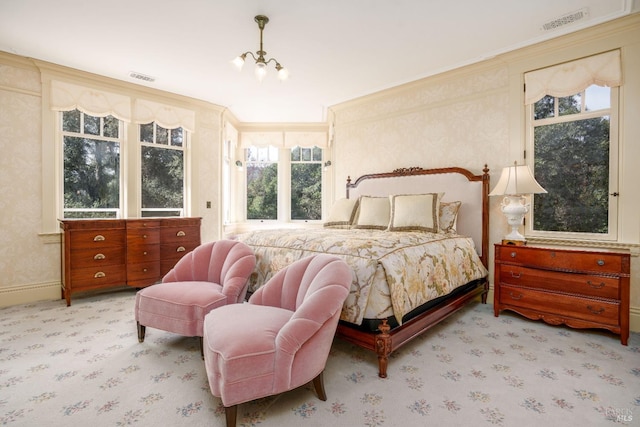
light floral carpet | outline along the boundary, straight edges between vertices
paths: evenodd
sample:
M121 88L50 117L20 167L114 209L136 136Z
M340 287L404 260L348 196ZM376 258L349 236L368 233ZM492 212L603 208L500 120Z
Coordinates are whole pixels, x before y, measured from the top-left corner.
M328 401L317 400L311 386L239 406L238 426L473 426L579 426L640 425L640 335L632 334L628 346L621 346L618 337L608 333L554 327L506 313L495 319L491 305L475 303L393 354L387 379L378 378L376 356L336 339L324 374ZM138 343L133 315L134 291L127 290L75 298L70 308L63 301L45 302L0 309L0 426L225 426L224 411L218 398L211 397L197 340L148 328L145 343Z

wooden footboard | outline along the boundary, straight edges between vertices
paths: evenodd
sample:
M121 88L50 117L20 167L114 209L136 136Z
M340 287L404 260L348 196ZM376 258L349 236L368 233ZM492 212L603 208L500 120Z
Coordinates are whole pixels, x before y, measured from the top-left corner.
M463 293L445 301L393 329L387 323L386 319L382 321L377 332L369 332L354 328L344 323L339 324L336 335L341 339L377 353L379 365L379 377L386 378L387 374L388 358L391 353L462 308L471 301L480 297L482 303L486 303L489 286L488 279L479 281L478 285Z

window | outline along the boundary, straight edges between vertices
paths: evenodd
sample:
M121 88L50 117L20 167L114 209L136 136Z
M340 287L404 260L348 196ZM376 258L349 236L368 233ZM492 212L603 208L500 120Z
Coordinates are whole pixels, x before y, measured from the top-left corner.
M291 209L290 216L292 220L320 220L322 217L322 150L318 147L307 148L299 147L295 147L291 149L291 177L290 181L291 193Z
M246 177L246 219L251 220L282 220L320 221L322 217L322 193L323 169L322 165L323 149L317 146L308 148L296 146L289 149L281 149L271 146L265 147L249 147L245 149ZM278 212L286 213L286 217Z
M100 117L92 116L76 110L62 112L60 116L63 141L63 158L64 192L63 212L64 218L118 218L122 216L121 207L121 174L120 155L122 144L122 123L112 116Z
M538 182L547 190L547 194L537 194L533 196L531 220L527 226L527 233L531 235L565 238L579 238L601 240L615 240L617 236L617 177L618 171L617 110L618 88L590 85L583 90L568 96L558 96L546 95L527 107L529 128L527 159Z
M141 211L143 217L182 216L184 209L184 147L185 131L181 127L173 129L166 129L153 122L152 123L140 125L141 163L141 198L142 206Z
M268 147L250 147L245 150L246 171L247 219L252 220L278 220L278 149L274 147L270 146Z

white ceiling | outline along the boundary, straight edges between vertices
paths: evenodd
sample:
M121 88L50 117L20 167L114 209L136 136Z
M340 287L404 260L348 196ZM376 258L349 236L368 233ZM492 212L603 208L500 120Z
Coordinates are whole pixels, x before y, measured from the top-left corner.
M291 0L0 0L0 50L42 60L211 102L229 108L242 122L317 122L325 120L328 106L479 61L492 56L617 18L638 10L637 0L609 0L328 0L315 1ZM264 50L290 70L290 79L284 83L279 82L273 67L261 85L253 75L253 64L249 60L240 73L229 62L244 51L258 51L259 31L253 16L266 14L270 20L264 31ZM543 24L581 10L587 13L587 17L550 31L542 30ZM155 77L155 83L145 83L128 77L131 71Z

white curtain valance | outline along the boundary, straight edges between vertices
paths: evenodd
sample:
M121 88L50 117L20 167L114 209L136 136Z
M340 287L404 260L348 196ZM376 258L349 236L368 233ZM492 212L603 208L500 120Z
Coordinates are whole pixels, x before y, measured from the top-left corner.
M77 109L85 113L93 116L104 117L111 115L121 120L131 122L131 99L127 96L113 93L105 91L64 82L52 80L51 85L51 109L55 111L70 111Z
M264 147L271 146L279 148L284 147L284 136L283 132L241 132L240 135L241 145L240 143L241 148L256 147Z
M525 74L525 105L533 104L547 95L558 97L571 96L584 90L592 84L611 87L621 86L621 71L620 50L615 50L601 54L530 72Z
M190 132L195 132L195 112L187 109L163 104L151 101L138 99L135 103L133 117L136 124L145 124L153 122L164 128L173 129L180 127Z
M285 148L291 148L297 146L308 148L314 147L315 146L323 148L327 148L327 132L285 132L285 138L284 142Z
M297 146L309 148L315 146L326 148L328 147L327 136L327 132L241 132L241 147L245 148L253 146L262 147L271 146L281 148L291 148Z

